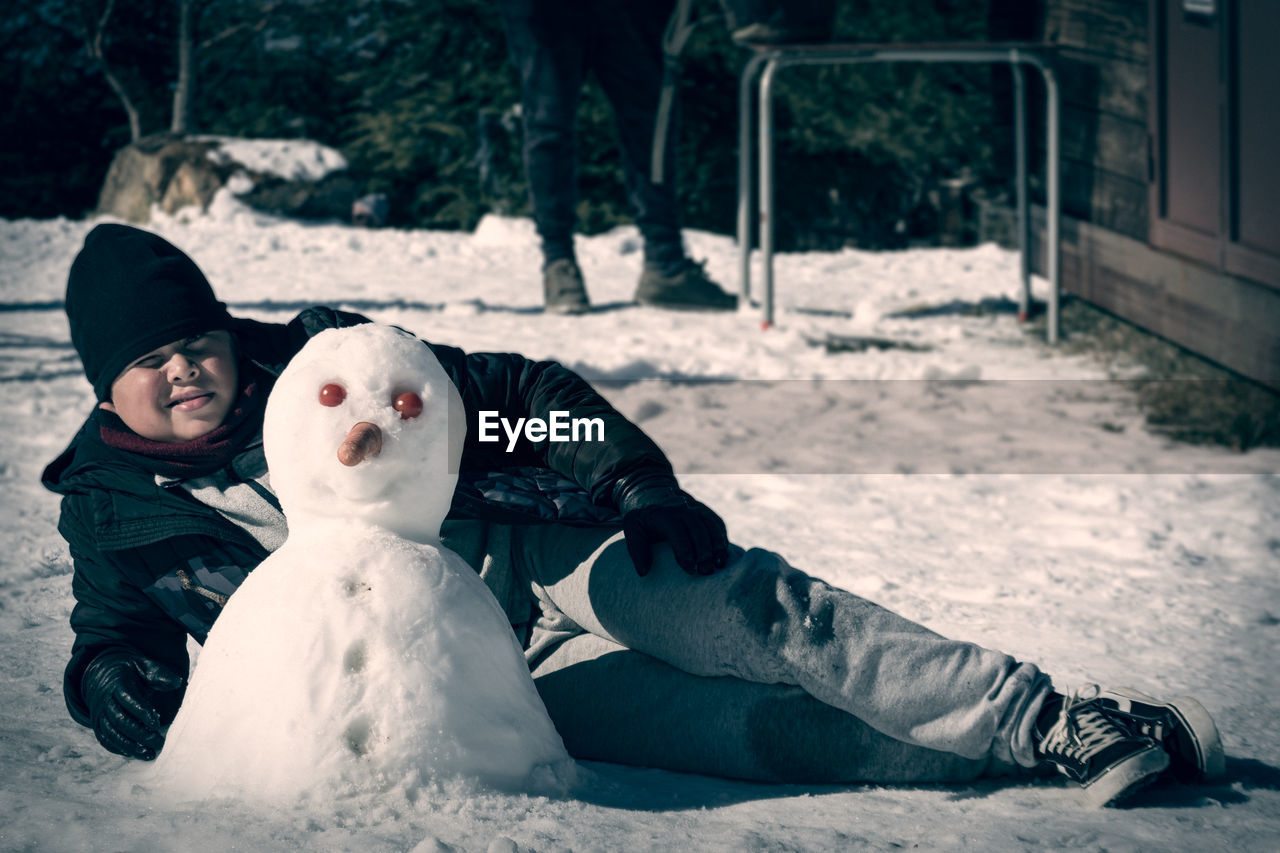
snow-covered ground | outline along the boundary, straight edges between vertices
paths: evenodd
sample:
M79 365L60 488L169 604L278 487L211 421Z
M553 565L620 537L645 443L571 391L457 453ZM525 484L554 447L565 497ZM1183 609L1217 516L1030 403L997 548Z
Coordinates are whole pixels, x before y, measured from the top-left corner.
M248 212L223 195L207 215L159 218L150 226L193 255L234 313L280 322L311 303L336 304L470 350L510 350L562 361L584 374L666 448L688 488L722 513L736 542L773 548L807 570L951 635L994 646L1042 665L1062 687L1090 680L1200 698L1220 724L1228 755L1228 782L1216 787L1157 787L1123 810L1091 811L1066 783L986 783L950 788L768 786L599 764L584 764L589 783L572 799L503 795L447 785L417 803L357 800L326 813L258 810L223 801L166 812L131 783L128 762L107 753L65 714L59 679L70 646L71 561L56 530L58 500L38 484L42 468L71 438L93 402L69 339L61 304L67 268L93 221L0 221L0 531L0 849L65 851L254 850L815 850L876 849L1280 850L1280 453L1179 446L1147 432L1129 394L1090 359L1049 349L1006 312L971 313L963 308L1017 295L1017 255L997 248L797 254L778 258L779 324L762 332L757 313L683 314L640 308L629 302L641 262L637 232L627 227L578 243L595 312L575 318L542 314L538 251L529 221L487 218L474 234L383 230L284 222ZM734 287L737 255L731 238L693 231L687 241L715 279ZM823 341L860 335L912 344L911 348L830 351Z

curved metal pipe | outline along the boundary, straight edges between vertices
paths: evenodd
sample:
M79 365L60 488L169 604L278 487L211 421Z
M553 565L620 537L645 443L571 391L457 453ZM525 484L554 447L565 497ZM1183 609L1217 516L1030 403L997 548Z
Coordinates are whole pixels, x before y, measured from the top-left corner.
M751 224L752 181L751 172L753 150L751 128L754 115L752 100L752 90L766 55L762 53L755 53L748 61L741 72L739 91L739 153L737 237L739 249L739 276L741 304L746 306L750 302L751 279L750 261L752 245Z

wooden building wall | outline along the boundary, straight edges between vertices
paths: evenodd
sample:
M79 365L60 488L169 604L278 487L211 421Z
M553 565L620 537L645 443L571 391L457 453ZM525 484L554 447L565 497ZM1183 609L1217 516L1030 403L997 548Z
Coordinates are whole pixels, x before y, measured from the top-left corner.
M1063 245L1063 289L1242 374L1280 389L1280 283L1244 279L1151 243L1153 169L1148 140L1153 102L1151 8L1147 0L1041 0L1037 36L1058 46L1057 68L1063 96L1062 127L1062 183L1065 223ZM1036 133L1037 162L1043 162L1043 136ZM1039 247L1039 268L1043 270L1043 246ZM1219 0L1219 7L1237 0Z
M1148 12L1145 0L1049 0L1044 19L1044 39L1058 46L1057 66L1062 95L1062 184L1066 214L1145 243L1148 235L1148 205L1147 122L1148 100Z

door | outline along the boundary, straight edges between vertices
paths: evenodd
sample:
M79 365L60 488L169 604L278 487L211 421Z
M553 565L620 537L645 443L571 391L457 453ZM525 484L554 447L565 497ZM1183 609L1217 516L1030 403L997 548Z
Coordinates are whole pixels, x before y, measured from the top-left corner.
M1151 242L1155 246L1205 262L1213 267L1280 288L1280 157L1280 52L1274 43L1280 30L1280 3L1275 0L1151 0L1151 43L1150 188Z

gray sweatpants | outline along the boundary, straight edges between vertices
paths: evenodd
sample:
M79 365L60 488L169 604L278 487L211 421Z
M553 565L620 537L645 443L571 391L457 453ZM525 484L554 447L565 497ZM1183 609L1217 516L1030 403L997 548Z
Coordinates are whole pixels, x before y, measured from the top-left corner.
M505 608L525 645L537 687L570 752L576 757L757 780L819 783L960 781L1036 764L1030 730L1051 684L1036 667L969 643L949 640L873 603L800 572L769 550L733 548L729 567L711 576L690 576L680 569L665 546L656 547L651 573L637 576L618 528L547 524L520 526L450 521L443 527L444 542L478 569Z

